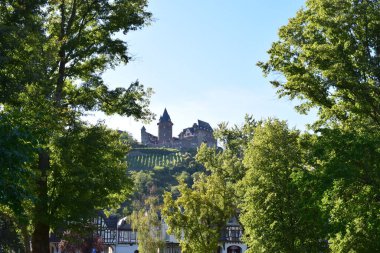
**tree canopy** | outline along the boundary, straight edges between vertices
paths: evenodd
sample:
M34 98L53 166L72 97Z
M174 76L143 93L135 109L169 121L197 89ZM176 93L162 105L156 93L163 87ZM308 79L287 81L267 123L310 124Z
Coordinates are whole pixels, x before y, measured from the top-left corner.
M299 98L305 102L297 108L304 113L311 107L316 106L321 108L320 114L322 118L344 120L351 115L368 115L379 127L380 121L380 35L380 3L376 0L365 0L361 1L353 0L307 0L305 8L298 11L295 17L290 19L288 24L279 29L279 40L273 43L271 48L268 52L270 56L270 60L258 64L267 76L271 73L280 72L284 77L271 82L277 88L279 96L287 96L291 98Z
M241 210L241 221L244 228L245 240L249 247L249 252L323 252L327 250L327 245L324 240L322 215L318 207L318 195L314 194L315 187L311 187L313 178L311 172L304 168L301 149L299 143L300 133L287 127L286 122L277 120L267 120L258 125L255 130L255 134L246 151L244 161L247 171L238 188L241 198L239 206Z
M299 11L279 32L279 40L273 43L269 51L270 59L266 62L258 63L265 74L280 73L282 77L271 82L277 89L278 95L301 99L302 104L296 108L304 114L312 107L319 107L319 119L312 129L317 133L308 137L309 146L303 146L306 157L304 166L312 168L319 179L320 205L328 230L327 238L331 252L372 252L379 251L378 236L379 213L380 209L378 200L379 192L379 126L380 119L379 115L380 67L380 2L369 0L307 0L305 8Z
M0 102L7 105L22 105L19 96L28 92L28 87L37 83L42 95L63 107L90 110L100 110L109 114L114 113L141 118L147 118L151 115L147 107L147 93L137 81L133 83L127 88L117 88L111 91L104 82L101 75L107 68L112 68L121 63L127 63L130 59L127 50L127 44L115 35L121 32L126 34L130 31L138 29L145 25L150 20L151 14L143 9L148 5L145 0L91 1L65 0L60 1L40 0L27 1L1 1L1 38L0 45L2 53L0 78L2 98Z
M201 173L190 189L183 180L178 187L179 193L178 198L174 199L172 193L166 192L164 196L164 205L162 209L162 214L165 221L168 225L168 232L173 234L179 239L182 251L199 253L204 252L212 252L216 250L222 231L228 220L234 213L235 207L230 201L233 195L232 189L226 186L224 181L220 175L213 174L208 177Z
M152 15L146 11L147 1L143 0L90 1L68 0L33 0L29 1L15 0L0 1L0 127L7 138L2 139L1 150L7 155L0 159L1 173L1 185L12 185L17 191L1 191L0 204L17 209L32 220L33 232L33 252L48 252L48 242L49 230L87 220L96 214L96 209L109 208L116 205L130 188L126 174L125 153L128 149L120 140L120 135L99 124L92 126L85 123L81 117L89 110L135 117L137 119L151 119L152 115L148 109L150 89L146 89L137 81L122 88L109 89L101 76L106 70L130 61L127 44L119 37L149 24ZM11 177L12 172L21 177Z

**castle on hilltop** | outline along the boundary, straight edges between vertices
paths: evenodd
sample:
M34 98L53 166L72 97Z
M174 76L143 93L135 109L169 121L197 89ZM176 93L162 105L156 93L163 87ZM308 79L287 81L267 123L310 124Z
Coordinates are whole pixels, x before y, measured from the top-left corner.
M206 143L209 147L216 147L216 141L213 135L213 130L210 125L210 124L204 121L198 120L198 123L194 123L192 127L185 128L177 137L173 137L172 132L172 128L173 124L169 115L165 107L164 114L160 117L158 124L158 137L146 132L146 128L143 126L141 130L141 143L150 147L163 147L183 149L195 149L199 147L202 143Z

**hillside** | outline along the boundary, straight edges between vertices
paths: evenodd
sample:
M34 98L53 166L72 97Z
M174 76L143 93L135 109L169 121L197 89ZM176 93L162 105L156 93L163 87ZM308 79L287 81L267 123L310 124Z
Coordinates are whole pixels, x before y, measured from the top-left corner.
M162 196L164 191L171 191L175 190L178 183L177 178L181 178L190 185L193 180L193 174L199 172L205 171L203 166L196 162L195 157L196 152L183 152L176 149L166 148L150 148L138 146L135 146L129 153L127 157L128 171L134 183L134 195L123 205L128 208L125 210L127 213L131 211L132 201L144 199L147 195L155 194L162 202Z
M159 167L167 167L172 168L177 166L181 166L185 159L185 158L189 156L189 153L180 152L180 151L176 149L164 148L134 148L128 155L127 159L128 165L129 170L148 170L153 169Z

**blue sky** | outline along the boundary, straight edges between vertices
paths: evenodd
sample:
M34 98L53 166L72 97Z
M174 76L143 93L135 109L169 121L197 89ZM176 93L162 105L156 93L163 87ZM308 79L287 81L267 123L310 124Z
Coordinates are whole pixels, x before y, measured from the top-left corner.
M266 52L277 38L278 29L304 5L303 0L194 0L190 1L178 0L151 0L149 8L155 19L151 25L138 31L132 32L123 38L128 42L130 54L135 58L130 64L105 72L104 77L110 87L125 86L137 79L147 87L152 87L155 92L151 100L151 110L159 117L166 106L174 124L172 133L177 136L182 129L190 126L199 119L210 123L215 128L219 122L227 122L231 125L243 123L245 114L250 114L259 119L270 117L277 117L288 121L290 126L303 129L306 123L311 123L314 117L301 115L295 112L294 107L297 103L284 99L278 99L275 89L270 86L269 79L263 77L261 71L255 64L259 61L265 61L268 57ZM140 141L140 128L145 125L149 133L157 134L157 120L147 124L136 122L131 118L115 116L109 117L96 113L90 120L104 119L107 125L113 128L131 132Z

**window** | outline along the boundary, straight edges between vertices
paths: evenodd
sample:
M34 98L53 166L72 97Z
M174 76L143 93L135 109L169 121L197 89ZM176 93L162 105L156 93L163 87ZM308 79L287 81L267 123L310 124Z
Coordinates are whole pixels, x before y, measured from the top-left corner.
M119 242L120 244L135 243L136 241L136 232L132 231L119 231Z
M242 230L240 226L227 226L226 229L225 237L226 241L235 242L241 242Z

